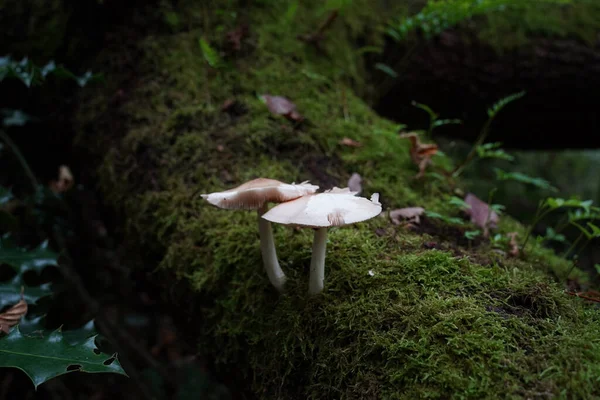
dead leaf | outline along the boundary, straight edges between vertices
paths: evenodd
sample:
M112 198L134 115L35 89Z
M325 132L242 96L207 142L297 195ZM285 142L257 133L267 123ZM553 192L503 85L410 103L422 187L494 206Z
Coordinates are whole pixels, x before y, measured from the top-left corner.
M50 182L49 186L52 191L57 194L65 192L71 188L74 183L74 179L72 174L69 168L62 164L59 168L58 180L54 180Z
M507 237L510 239L509 244L510 248L509 253L511 256L515 256L515 257L519 255L519 246L517 242L516 237L518 236L518 232L509 232L511 233L507 233Z
M345 137L339 141L339 145L340 144L350 147L355 147L357 148L362 146L363 145L359 142L347 137Z
M266 94L261 96L261 98L266 104L270 112L277 115L284 115L287 119L298 122L303 120L305 118L300 114L299 114L296 108L296 105L288 99L284 97L280 96L273 96Z
M226 41L230 48L236 51L240 51L242 46L242 40L248 36L249 28L248 24L242 24L237 27L233 30L226 33Z
M221 111L225 112L232 108L236 102L236 100L232 98L225 100L221 106Z
M359 194L362 190L362 184L361 186L362 181L362 177L357 173L353 173L349 179L348 182L347 186L352 192L356 192Z
M470 217L472 223L485 231L483 233L484 237L488 237L490 228L495 229L499 221L499 217L497 213L490 209L489 205L475 196L474 194L468 193L464 200L471 208L464 210Z
M390 211L389 215L391 220L393 224L398 225L402 224L402 220L405 220L410 223L420 224L420 216L425 212L424 208L420 207L406 207L408 208L397 209Z
M16 304L3 313L0 313L0 331L8 334L10 332L10 328L15 325L18 324L22 317L27 313L28 309L28 305L23 298L23 294L21 292L21 300Z
M410 154L412 161L417 165L419 169L419 173L414 177L418 179L424 176L425 170L427 166L431 164L431 157L436 154L438 150L438 146L435 144L423 144L421 143L417 134L413 132L407 133L400 134L399 138L408 138L411 142Z

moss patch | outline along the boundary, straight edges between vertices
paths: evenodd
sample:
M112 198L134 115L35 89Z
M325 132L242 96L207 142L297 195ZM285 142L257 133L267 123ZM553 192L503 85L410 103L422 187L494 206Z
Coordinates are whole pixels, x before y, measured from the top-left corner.
M323 187L343 186L353 171L364 176L364 196L379 191L385 208L417 205L441 212L450 212L446 184L433 181L415 181L406 141L397 139L393 124L376 116L349 88L364 89L362 60L356 42L380 45L379 22L388 10L365 0L346 6L318 50L295 38L308 27L317 27L327 14L318 1L306 1L294 9L283 2L257 2L250 8L241 8L231 2L195 3L156 10L170 21L178 14L177 26L152 34L136 46L136 81L118 80L124 67L116 64L108 86L82 100L79 116L80 142L103 154L100 182L109 201L123 211L129 234L159 260L159 267L186 281L196 294L180 307L199 308L192 320L201 319L198 350L213 357L222 371L233 366L245 375L249 389L258 397L300 399L526 398L547 397L589 398L600 395L600 345L597 339L600 322L598 311L564 294L555 277L564 275L570 265L544 250L531 247L525 261L495 254L486 242L469 249L458 242L439 251L423 245L428 241L449 242L442 237L419 235L404 228L392 227L385 216L329 233L324 294L311 299L306 294L313 231L273 227L281 265L289 277L288 293L280 297L270 286L261 264L255 213L220 210L203 203L196 193L220 190L260 176L291 182L309 179ZM290 97L307 120L299 125L271 115L256 95L266 93ZM226 53L223 34L243 22L250 26L250 36L243 39L241 52ZM227 67L209 68L198 43L200 36L218 50ZM345 136L361 142L363 147L353 148L338 144ZM522 227L506 217L500 229L522 231ZM235 98L235 112L221 110L222 103ZM107 52L102 56L108 66L120 53ZM119 89L121 94L117 106L113 97Z

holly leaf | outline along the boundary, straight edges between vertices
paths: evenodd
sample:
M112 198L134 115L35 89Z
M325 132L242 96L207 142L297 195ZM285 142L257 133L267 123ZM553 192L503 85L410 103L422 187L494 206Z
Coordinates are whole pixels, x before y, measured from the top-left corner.
M33 270L40 272L47 266L58 266L57 259L59 256L48 248L48 241L45 241L36 248L32 250L17 247L13 245L5 237L0 239L0 264L6 264L10 266L20 275L29 270Z
M8 189L4 187L0 186L0 205L3 205L9 202L13 197L12 192Z
M23 298L28 304L35 304L40 298L51 295L50 284L46 284L36 287L30 287L23 284L20 276L16 275L11 281L0 283L0 310L8 305L17 303L21 298L21 288L24 287Z
M95 344L95 336L89 338L82 343L74 346L68 344L61 331L57 330L45 337L30 337L23 335L17 326L7 336L0 339L0 367L13 367L24 371L32 381L36 389L41 384L55 377L74 371L96 373L109 372L121 374L127 376L117 359L115 354L109 357L100 353Z
M98 333L95 328L94 320L92 319L78 329L67 330L63 331L63 335L66 341L71 345L76 345L84 342L91 337L94 337L98 335Z

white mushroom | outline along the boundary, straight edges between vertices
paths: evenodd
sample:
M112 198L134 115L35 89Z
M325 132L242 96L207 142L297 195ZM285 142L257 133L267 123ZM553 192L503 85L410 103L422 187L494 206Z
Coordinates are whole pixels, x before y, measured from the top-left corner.
M267 211L269 202L279 203L299 198L299 197L316 192L318 186L309 184L308 181L297 184L286 184L276 180L263 178L259 178L247 182L235 188L220 192L202 195L208 202L220 208L229 209L257 210L261 252L265 269L270 281L277 290L282 291L286 280L285 275L278 262L271 226L270 222L260 217Z
M333 188L332 190L317 194L308 195L276 206L262 216L262 218L272 222L288 225L316 228L313 241L309 283L309 294L317 294L323 290L324 280L324 270L327 236L327 228L334 226L340 226L368 220L380 214L382 210L378 193L373 194L370 200L365 198L355 196L357 192L352 192L347 188L343 189Z

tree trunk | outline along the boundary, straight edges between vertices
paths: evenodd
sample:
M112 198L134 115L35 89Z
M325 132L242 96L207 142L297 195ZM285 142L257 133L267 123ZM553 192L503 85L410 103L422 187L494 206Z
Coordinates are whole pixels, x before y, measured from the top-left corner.
M510 148L535 149L600 148L600 136L589 134L600 130L600 121L594 105L600 103L600 41L591 46L573 38L530 37L527 45L501 52L478 38L474 32L461 30L443 32L438 38L429 42L420 41L397 71L399 79L386 79L379 87L379 99L375 108L383 115L404 122L413 122L413 126L426 124L426 114L420 119L415 119L411 101L427 104L444 118L461 118L464 125L441 128L439 132L452 137L473 141L487 118L486 108L510 94L526 90L526 96L510 105L499 114L493 125L490 141L500 141ZM395 42L389 42L383 60L393 66L410 50Z
M288 278L284 295L276 292L263 271L255 213L217 209L202 201L198 194L224 190L259 176L290 182L309 180L325 189L335 185L344 187L352 171L363 176L363 197L379 191L385 209L416 205L440 212L444 184L411 180L416 172L405 141L397 138L393 123L381 118L348 88L348 82L365 82L362 60L355 47L359 39L368 45L382 43L377 33L388 10L368 0L353 1L327 29L317 48L296 38L314 32L327 17L320 1L310 0L294 8L287 2L253 2L242 8L229 1L164 3L154 9L143 38L135 38L124 29L111 35L97 62L106 73L106 86L83 92L77 117L78 144L102 160L98 175L107 201L121 212L127 235L145 250L145 267L152 272L158 266L169 274L163 285L175 308L188 312L190 335L197 336L199 352L211 357L223 375L235 368L243 378L233 384L259 399L290 399L475 398L557 396L565 391L572 398L590 398L600 394L600 383L587 377L597 375L600 356L598 312L565 295L555 277L561 277L571 266L542 249L530 247L524 262L499 254L480 240L463 246L465 229L422 217L429 234L421 237L406 225L391 225L385 214L367 222L329 231L324 292L311 298L307 290L313 231L272 226L279 260ZM271 113L256 95L265 94L288 96L305 119L299 123ZM344 137L359 141L360 148L339 144ZM182 280L190 291L173 291L176 279ZM506 218L507 226L524 229Z

